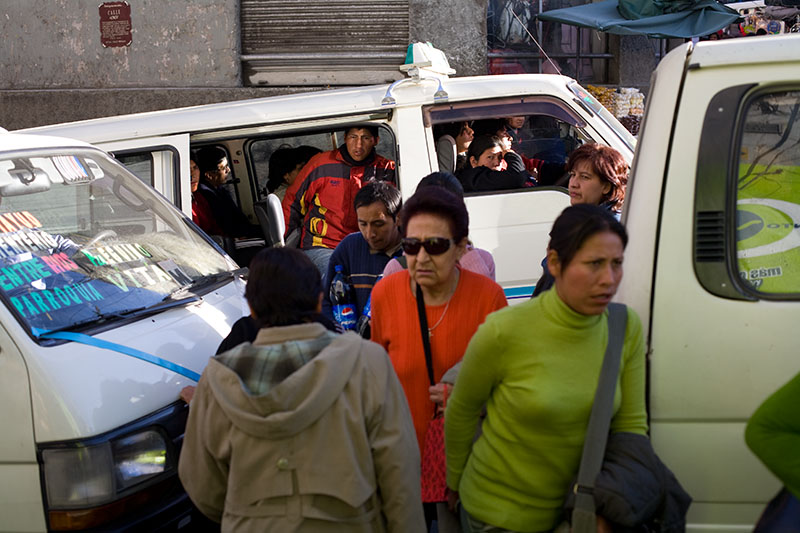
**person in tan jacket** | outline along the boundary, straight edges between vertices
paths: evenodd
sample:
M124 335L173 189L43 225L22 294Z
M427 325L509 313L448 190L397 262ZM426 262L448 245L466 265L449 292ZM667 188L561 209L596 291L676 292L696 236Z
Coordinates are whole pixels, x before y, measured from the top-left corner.
M193 503L209 518L220 523L222 531L339 532L408 532L425 531L420 492L419 452L414 429L402 388L384 349L350 332L340 336L309 320L319 309L322 295L319 272L301 251L285 248L271 248L260 251L251 264L245 296L261 328L254 343L244 343L211 359L199 382L192 401L179 463L179 476Z

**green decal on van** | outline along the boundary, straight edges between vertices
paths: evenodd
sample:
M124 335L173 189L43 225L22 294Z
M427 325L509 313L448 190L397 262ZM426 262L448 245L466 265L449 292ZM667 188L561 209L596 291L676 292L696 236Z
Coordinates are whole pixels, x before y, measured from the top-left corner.
M781 175L780 180L758 179L739 191L736 222L737 256L740 276L761 292L772 293L786 293L797 292L800 287L800 204L796 203L799 195L795 185L800 183L800 173L797 167L777 167L772 166L769 173Z

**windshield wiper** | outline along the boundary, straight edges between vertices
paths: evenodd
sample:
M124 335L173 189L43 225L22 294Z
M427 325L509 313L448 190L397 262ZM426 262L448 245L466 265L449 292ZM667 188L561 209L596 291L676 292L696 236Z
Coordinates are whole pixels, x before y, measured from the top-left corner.
M222 282L242 276L248 272L247 266L233 271L227 271L201 276L193 280L190 284L182 286L172 291L163 298L162 302L171 300L182 299L186 297L190 294L194 294L197 290L218 284Z
M147 306L140 307L118 311L102 313L97 308L95 311L95 316L71 324L45 331L36 331L39 329L34 327L34 334L38 337L51 333L66 331L75 332L79 332L86 329L90 326L98 324L103 324L112 320L122 319L134 317L151 308Z
M100 312L99 308L95 308L95 316L68 325L44 331L38 328L31 328L35 337L40 338L50 333L66 331L77 332L88 329L93 326L110 322L114 320L137 318L162 311L169 308L182 305L189 296L195 296L194 291L221 283L221 282L246 275L249 270L245 267L236 270L201 276L195 279L189 284L176 289L154 304L132 308L120 311Z

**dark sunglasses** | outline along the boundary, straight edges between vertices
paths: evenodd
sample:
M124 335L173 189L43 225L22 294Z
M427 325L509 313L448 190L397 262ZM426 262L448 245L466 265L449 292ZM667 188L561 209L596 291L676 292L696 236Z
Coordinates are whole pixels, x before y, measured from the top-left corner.
M424 240L420 240L415 238L402 238L402 248L406 255L417 255L422 247L430 255L439 255L446 252L454 241L450 239L442 237L432 237Z

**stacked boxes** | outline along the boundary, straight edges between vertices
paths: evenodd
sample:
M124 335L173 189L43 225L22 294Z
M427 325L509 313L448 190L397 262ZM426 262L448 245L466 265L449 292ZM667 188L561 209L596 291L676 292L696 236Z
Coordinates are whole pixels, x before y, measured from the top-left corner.
M633 135L637 135L641 124L641 120L644 113L644 96L638 89L632 88L622 88L604 87L588 85L587 88L599 102L607 108Z

